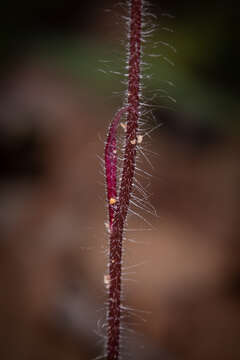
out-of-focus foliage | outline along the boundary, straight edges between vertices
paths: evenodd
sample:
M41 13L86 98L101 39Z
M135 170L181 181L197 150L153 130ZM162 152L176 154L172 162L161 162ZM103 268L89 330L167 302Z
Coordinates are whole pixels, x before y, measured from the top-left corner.
M104 274L106 267L106 259L103 254L107 244L104 227L105 215L104 211L105 197L104 180L98 158L103 153L105 134L114 109L122 104L122 98L126 45L123 22L118 14L123 10L113 0L95 1L37 1L30 3L25 0L17 3L5 2L1 7L0 36L0 227L1 234L0 251L0 360L76 360L93 358L99 354L95 330L100 333L105 315L101 312L104 302ZM137 243L126 241L125 265L145 264L136 267L136 274L131 274L138 282L124 282L126 304L133 308L150 310L145 322L140 322L142 339L128 337L134 359L145 360L173 359L190 360L238 360L240 356L239 337L240 327L239 207L239 90L240 74L238 45L239 41L239 10L228 1L156 1L152 12L158 16L158 26L146 46L144 59L151 67L144 73L151 77L144 80L144 94L157 123L164 123L164 127L143 138L143 149L153 166L139 153L140 167L153 175L150 187L148 178L143 185L152 195L151 201L160 216L153 219L144 212L143 217L154 224L155 229L151 231L140 231L146 224L133 216L129 217L130 226L138 231L125 234ZM166 45L152 46L161 40L177 48L176 54ZM161 57L146 56L161 53L175 63L173 67ZM161 97L163 88L176 102ZM146 314L137 312L134 322ZM164 31L163 27L172 28L174 32ZM162 16L166 12L177 17Z

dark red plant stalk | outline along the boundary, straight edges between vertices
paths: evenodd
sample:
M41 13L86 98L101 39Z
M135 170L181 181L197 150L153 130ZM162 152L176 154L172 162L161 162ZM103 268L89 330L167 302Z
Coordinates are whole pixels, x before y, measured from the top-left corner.
M122 116L127 110L127 107L119 110L115 116L113 120L109 129L105 150L105 169L106 177L107 191L107 195L109 210L109 231L111 232L112 227L114 219L115 211L115 206L117 194L117 149L116 144L117 146L116 135L118 126Z
M107 349L107 360L119 360L121 308L121 283L122 261L122 247L124 227L128 211L132 190L135 170L136 156L137 136L140 111L140 106L139 102L140 94L140 76L141 46L142 16L143 0L130 0L130 7L129 50L128 71L128 91L127 106L119 111L115 116L109 130L105 150L105 166L107 189L107 195L109 207L109 224L110 240L109 263L109 287L108 310ZM125 141L124 158L119 193L117 195L117 164L116 135L117 127L121 117L126 111L127 115L127 125Z

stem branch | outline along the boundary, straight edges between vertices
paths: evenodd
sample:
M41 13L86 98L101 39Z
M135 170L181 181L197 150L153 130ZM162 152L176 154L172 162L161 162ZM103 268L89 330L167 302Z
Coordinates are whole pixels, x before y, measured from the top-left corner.
M124 226L128 211L132 190L135 170L136 156L137 135L140 112L140 106L139 102L140 94L140 73L141 51L142 1L144 0L130 0L130 27L129 29L130 47L128 63L128 90L127 107L122 109L116 114L110 127L105 150L105 165L109 211L110 250L109 253L109 277L108 320L107 343L107 360L119 360L120 329L121 313L121 283L122 261L122 247ZM124 158L119 193L117 197L117 166L116 143L116 131L120 118L124 112L127 112L127 126L125 142Z

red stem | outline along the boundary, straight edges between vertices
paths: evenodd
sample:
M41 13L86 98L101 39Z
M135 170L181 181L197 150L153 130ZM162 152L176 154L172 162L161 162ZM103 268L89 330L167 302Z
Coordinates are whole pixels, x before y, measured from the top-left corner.
M140 72L141 50L142 0L130 0L130 41L128 85L128 90L127 109L121 111L116 115L110 128L105 151L105 161L109 209L110 233L109 274L110 278L109 289L108 312L107 351L107 360L119 360L121 308L121 283L122 261L122 245L124 226L128 211L132 190L135 169L136 155L137 135L140 110L139 98L140 96ZM127 111L127 126L123 167L119 193L117 198L116 183L116 168L117 164L116 149L116 130L120 117L124 111Z
M119 110L116 114L110 126L106 143L105 150L105 169L106 177L107 191L107 195L109 210L109 229L111 232L112 225L114 220L115 210L116 206L114 202L117 196L117 155L116 138L117 128L122 116L129 109L126 107Z

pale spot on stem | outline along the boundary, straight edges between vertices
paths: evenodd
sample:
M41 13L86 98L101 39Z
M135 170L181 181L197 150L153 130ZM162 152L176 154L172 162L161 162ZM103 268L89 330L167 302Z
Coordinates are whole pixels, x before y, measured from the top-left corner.
M118 201L114 198L110 198L109 203L111 205L113 205Z
M104 275L104 283L107 288L109 288L110 284L110 275Z
M124 130L125 132L127 128L127 127L126 123L121 122L120 124L121 126Z

